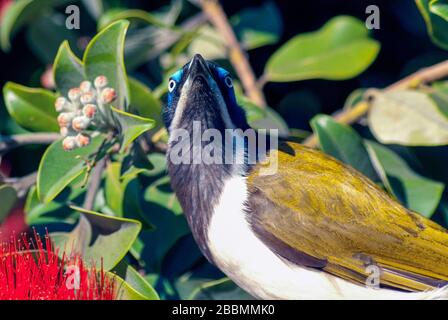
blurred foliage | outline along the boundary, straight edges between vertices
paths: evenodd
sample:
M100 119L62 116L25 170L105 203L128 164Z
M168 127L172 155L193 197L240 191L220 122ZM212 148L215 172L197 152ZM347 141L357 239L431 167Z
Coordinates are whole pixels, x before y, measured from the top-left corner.
M116 274L123 280L123 297L133 299L251 299L246 294L203 258L194 242L179 204L170 186L163 150L156 149L152 140L165 141L160 112L166 97L166 78L197 52L219 63L234 74L237 100L246 111L249 122L254 128L278 128L281 134L300 141L314 132L323 151L350 165L377 183L405 206L448 226L448 201L445 185L448 181L446 166L448 158L448 82L443 81L390 92L366 90L371 87L382 87L417 69L447 58L447 53L435 47L427 38L442 49L448 49L448 2L444 0L387 1L393 13L392 18L382 8L381 17L385 16L384 30L368 31L364 25L364 9L369 3L356 2L358 17L342 15L341 1L326 1L333 4L323 7L320 1L304 4L316 7L301 10L300 19L288 4L265 1L224 5L237 38L248 54L271 107L262 109L246 97L229 58L227 43L219 31L205 19L199 8L192 3L180 0L151 4L139 1L97 0L72 1L56 0L17 0L6 11L1 22L0 35L4 71L3 99L0 117L1 136L33 132L50 132L58 129L54 104L57 95L67 96L68 90L100 75L106 75L119 95L113 107L108 110L116 121L115 135L98 135L89 146L70 152L63 151L60 139L47 147L26 146L10 150L1 160L13 162L12 176L21 176L37 170L37 183L27 192L25 201L9 184L0 185L0 223L17 203L24 202L25 218L28 225L38 228L48 227L57 245L72 244L86 257L103 257L105 270ZM93 166L106 156L107 163L92 211L82 209ZM349 110L361 102L372 104L368 115L353 126L339 124L328 114L340 109ZM65 5L77 3L81 10L81 30L65 29ZM387 23L391 20L399 21L407 36L392 32ZM52 66L54 84L40 80L48 65ZM425 23L429 38L422 34L418 22ZM143 147L149 145L151 152L147 153ZM303 19L306 28L299 27ZM46 88L34 88L44 83ZM316 14L325 11L324 17Z

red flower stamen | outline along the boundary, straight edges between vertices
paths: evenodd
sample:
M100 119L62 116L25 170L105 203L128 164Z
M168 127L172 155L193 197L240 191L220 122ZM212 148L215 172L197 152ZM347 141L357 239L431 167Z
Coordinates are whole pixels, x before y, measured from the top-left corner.
M115 296L114 280L106 275L101 264L101 270L97 272L96 268L87 268L80 255L74 253L69 256L64 253L59 257L59 249L55 248L48 234L45 235L45 245L38 234L34 231L34 239L28 240L25 235L16 241L15 237L12 241L0 245L0 300L113 300Z

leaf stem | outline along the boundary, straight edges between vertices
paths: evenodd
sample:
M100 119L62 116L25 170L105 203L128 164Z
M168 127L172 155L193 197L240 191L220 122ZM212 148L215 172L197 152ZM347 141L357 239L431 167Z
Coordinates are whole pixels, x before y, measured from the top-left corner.
M266 101L263 93L257 84L256 78L247 58L246 54L242 48L229 22L227 17L218 1L216 0L201 0L200 3L202 10L206 15L208 19L219 31L225 39L229 49L229 57L231 62L234 67L236 72L249 99L253 101L257 105L261 107L266 107Z
M16 189L18 197L20 198L26 195L27 191L35 184L37 177L37 171L22 177L0 177L0 182L5 183L10 185L14 188Z
M448 59L432 66L424 68L394 83L383 89L385 91L400 90L412 88L416 88L424 84L448 77ZM337 122L345 124L351 124L357 121L369 112L370 105L369 101L363 100L358 103L352 108L338 112L334 116L334 118ZM318 145L318 140L314 133L305 140L303 144L309 147L316 148Z

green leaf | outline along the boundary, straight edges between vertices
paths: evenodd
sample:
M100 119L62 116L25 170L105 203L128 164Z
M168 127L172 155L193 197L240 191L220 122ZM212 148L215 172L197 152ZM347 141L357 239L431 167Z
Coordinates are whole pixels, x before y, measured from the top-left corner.
M152 184L148 187L145 193L145 199L152 202L164 207L172 212L177 215L179 215L182 213L182 209L177 199L175 193L171 189L169 185L170 181L169 176L164 177L159 179Z
M129 153L123 158L122 163L121 170L120 174L122 179L126 179L131 178L143 173L152 174L155 168L149 159L149 158L157 153L151 153L148 157L139 144L133 144L131 149Z
M283 137L287 137L289 134L289 129L287 124L281 116L273 109L269 107L263 108L264 117L260 119L255 119L250 123L253 128L258 129L277 129L279 136Z
M156 127L161 127L162 123L162 119L161 115L162 113L161 102L156 98L151 90L145 85L141 82L135 79L131 78L129 79L130 95L130 108L131 112L135 113L143 117L153 119L155 120L158 126Z
M69 204L77 200L81 200L86 190L80 187L80 181L75 180L61 193L52 201L47 204L41 202L37 195L37 189L34 185L28 193L24 209L25 213L25 220L28 225L34 225L54 223L60 223L75 224L78 218L78 214L69 208Z
M368 31L363 22L349 16L339 16L330 20L318 31L295 36L274 53L267 62L265 73L266 78L270 81L283 82L311 79L343 80L352 78L363 72L375 59L379 51L380 46L378 42L368 37Z
M28 45L36 56L45 64L48 65L52 63L60 45L63 41L67 41L75 46L80 35L79 31L67 29L66 24L67 16L61 13L53 12L49 13L46 13L34 19L27 28L26 35Z
M89 13L94 19L99 19L104 12L104 9L103 0L82 0L83 5Z
M10 47L10 39L12 36L23 23L18 21L21 15L22 17L26 12L25 10L33 0L20 0L13 3L7 10L4 14L1 25L0 32L0 42L1 46L4 51L9 51Z
M437 4L435 9L431 10L430 5L431 0L415 0L418 7L425 21L428 33L434 43L440 47L444 49L448 50L448 21L447 21L439 15L441 13L437 8ZM435 14L433 10L438 13Z
M444 188L444 184L424 177L412 171L405 161L389 149L376 143L369 141L365 141L366 147L373 165L378 175L388 190L393 195L408 208L421 214L426 217L431 217L441 199Z
M215 28L207 24L206 24L197 29L197 33L194 38L191 42L188 48L188 52L190 56L192 56L199 51L203 57L208 60L222 59L226 57L226 49L225 40L219 31Z
M280 13L275 3L271 1L267 1L258 7L245 9L231 17L230 21L237 36L244 48L248 50L257 48L263 46L276 43L281 35L283 27Z
M70 89L79 86L81 82L85 79L83 67L83 63L75 55L70 48L68 41L64 41L60 46L53 65L53 69L56 86L59 91L63 96L67 96Z
M114 88L117 93L116 105L124 111L129 101L128 81L124 61L124 44L126 32L130 23L124 20L120 20L110 25L97 34L90 42L85 51L83 61L85 74L88 80L93 81L97 76L102 75L107 77L109 84L108 86Z
M143 10L135 9L119 9L116 8L109 10L102 15L98 23L98 30L100 30L114 22L120 20L125 19L131 22L142 22L146 24L153 25L162 28L167 28L171 30L172 26L167 24L152 13Z
M429 5L430 9L431 12L439 16L447 21L448 21L448 2L445 0L431 0Z
M6 185L0 185L0 204L1 202L0 209L0 224L7 216L16 203L17 199L17 195L16 191L12 186Z
M153 227L149 220L145 216L142 211L140 203L141 188L138 180L135 175L128 175L124 178L120 176L122 164L119 162L114 162L109 165L106 170L105 191L105 195L107 206L113 211L114 216L125 217L135 219L141 221L145 230L151 230Z
M160 299L157 293L151 285L133 268L124 261L123 260L117 265L116 265L112 271L121 278L134 290L143 297L144 300L158 300ZM119 295L120 298L120 292Z
M248 294L241 289L228 278L225 278L217 280L208 282L200 286L198 289L194 290L189 298L191 300L253 300L253 298Z
M356 131L349 126L338 123L331 117L326 115L317 115L312 119L311 124L313 131L317 134L322 150L343 162L351 166L371 179L376 180L377 176L373 167L369 159L369 155L364 145L363 139L358 135Z
M94 263L97 268L101 268L101 261L105 271L112 270L123 258L131 248L141 229L141 223L135 220L113 217L82 209L78 207L72 206L71 208L81 213L79 222L73 231L65 233L64 232L50 234L57 247L62 248L71 248L81 254L85 262L89 264Z
M37 184L37 193L40 200L45 203L49 203L51 201L69 184L76 178L87 171L85 160L90 158L98 149L104 140L104 136L98 136L92 139L90 145L71 151L66 151L63 149L61 140L56 141L48 147L41 160L38 171Z
M5 51L9 51L10 47L10 40L14 34L18 32L22 26L33 20L43 12L53 7L71 2L70 0L17 0L12 3L3 16L0 28L0 46Z
M244 110L246 114L246 118L249 124L251 125L255 122L259 120L261 120L268 116L264 109L261 108L244 96L238 96L237 98L239 106L241 106Z
M30 88L11 82L7 82L3 89L3 94L6 107L10 115L18 124L27 129L33 131L50 131L59 132L59 127L57 121L57 114L54 105L56 99L56 95L50 91L43 89Z
M120 124L122 137L121 152L122 152L137 138L142 134L147 131L151 129L155 126L155 121L151 119L145 118L132 114L122 111L113 107L111 108L118 120Z
M161 267L161 262L167 253L180 238L190 233L186 220L182 213L182 209L174 193L171 189L169 175L158 179L145 190L144 195L143 211L147 213L152 222L156 227L155 231L150 233L144 234L144 241L151 244L153 250L144 258L149 268L158 269Z
M369 126L372 132L380 142L388 144L397 144L411 146L429 146L444 145L448 144L448 119L440 110L431 98L427 95L416 91L404 90L402 91L394 91L382 93L378 92L372 95L374 99L368 115Z

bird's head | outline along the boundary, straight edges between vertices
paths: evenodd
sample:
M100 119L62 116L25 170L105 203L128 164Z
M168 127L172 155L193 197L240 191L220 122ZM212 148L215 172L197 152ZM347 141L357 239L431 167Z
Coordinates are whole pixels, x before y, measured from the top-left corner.
M235 95L232 79L229 72L212 62L204 60L201 55L196 54L189 63L186 64L169 78L168 87L168 101L163 112L164 120L166 128L170 131L177 129L189 129L193 121L200 121L203 129L234 129L238 128L246 130L248 127L244 111L238 106Z

